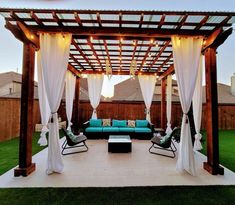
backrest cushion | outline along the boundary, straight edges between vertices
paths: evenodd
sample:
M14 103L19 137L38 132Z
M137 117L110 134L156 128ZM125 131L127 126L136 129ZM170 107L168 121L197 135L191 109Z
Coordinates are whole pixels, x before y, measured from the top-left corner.
M100 119L90 119L89 123L90 127L102 127L102 120Z
M136 120L136 127L148 127L148 121L146 120Z
M103 119L102 122L102 126L107 127L107 126L111 126L111 119Z
M128 127L135 127L135 120L128 120Z
M76 138L77 138L73 133L72 131L68 130L66 130L67 136L74 142L76 142Z
M125 120L112 120L112 126L115 127L126 127L127 123L127 121Z

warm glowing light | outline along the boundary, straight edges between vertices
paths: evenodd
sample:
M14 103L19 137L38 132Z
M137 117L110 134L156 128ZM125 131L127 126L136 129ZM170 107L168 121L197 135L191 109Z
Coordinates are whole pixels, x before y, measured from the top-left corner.
M158 43L156 41L155 47L158 47Z
M154 40L152 39L150 39L150 44L153 44L154 42Z
M34 39L34 35L31 34L30 37L32 39Z
M123 41L123 38L120 38L120 43L124 42Z
M136 45L136 41L134 39L133 43L134 47Z
M93 41L93 37L91 35L90 37L90 41Z
M150 57L153 55L150 53L147 55Z

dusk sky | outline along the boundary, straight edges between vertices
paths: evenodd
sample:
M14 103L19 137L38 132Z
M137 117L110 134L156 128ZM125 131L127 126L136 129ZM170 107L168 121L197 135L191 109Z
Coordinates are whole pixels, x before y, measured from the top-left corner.
M48 8L81 9L110 9L114 10L118 9L137 10L157 10L194 11L230 11L235 12L235 0L127 0L78 0L37 0L0 0L0 7L29 8ZM15 38L4 26L5 22L2 16L0 18L0 72L15 71L21 72L22 62L22 43ZM230 84L230 78L235 71L235 65L234 61L235 57L235 34L234 32L218 50L217 60L218 82Z

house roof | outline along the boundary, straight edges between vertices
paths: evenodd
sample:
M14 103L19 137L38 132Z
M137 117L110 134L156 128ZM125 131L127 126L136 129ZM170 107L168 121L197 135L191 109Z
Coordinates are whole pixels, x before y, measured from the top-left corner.
M0 73L0 88L10 83L14 82L21 83L22 81L22 75L18 73L12 71L10 72Z
M114 86L114 96L109 100L118 101L143 101L143 99L140 87L138 80L138 78L133 78L135 79L128 79ZM218 82L217 86L218 92L218 103L223 104L235 104L235 96L232 95L230 91L231 87L228 85L223 84ZM155 92L153 97L153 101L161 101L161 85L159 80L156 84L156 89L154 89L159 91ZM178 93L173 91L172 100L172 102L180 102L179 98ZM203 102L205 103L206 101L205 86L203 86ZM178 91L177 85L177 81L173 80L172 84L175 90Z
M137 63L136 72L153 73L160 75L173 67L172 49L171 40L171 35L194 36L201 36L206 39L216 31L220 30L220 35L231 27L235 20L235 12L208 12L186 11L147 11L111 10L69 10L47 9L28 9L0 8L0 14L6 19L6 26L19 40L23 30L27 31L32 42L35 42L40 32L68 32L73 34L71 43L69 64L79 72L104 72L107 64L112 68L113 74L118 73L128 74L134 59Z

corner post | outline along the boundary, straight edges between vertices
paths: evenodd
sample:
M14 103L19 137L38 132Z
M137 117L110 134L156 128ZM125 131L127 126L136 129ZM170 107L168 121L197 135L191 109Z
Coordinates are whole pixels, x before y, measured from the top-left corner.
M219 166L219 149L218 126L218 103L217 86L217 82L216 59L216 48L214 48L210 47L206 49L205 53L205 57L206 79L206 100L207 112L206 110L207 120L206 130L207 136L207 162L204 162L204 169L206 170L213 175L217 175L218 174L222 175L224 174L224 170L223 168Z
M35 170L35 163L32 163L32 148L33 124L33 112L34 90L34 73L35 53L35 49L31 43L24 43L23 50L23 69L22 76L21 99L21 105L20 126L19 149L19 167L14 170L14 176L27 176Z

